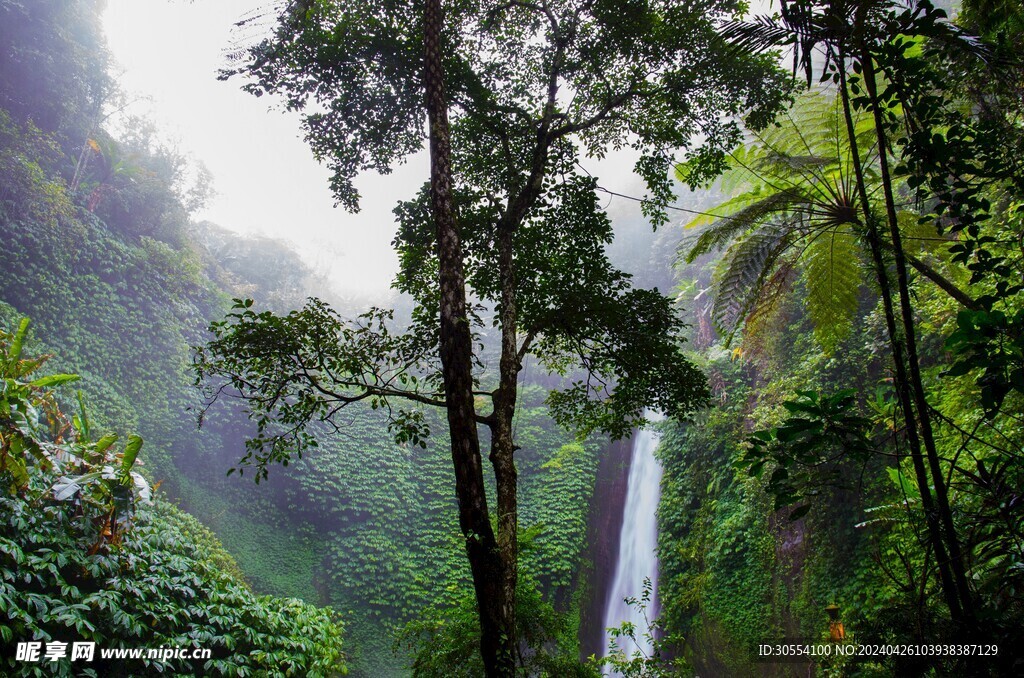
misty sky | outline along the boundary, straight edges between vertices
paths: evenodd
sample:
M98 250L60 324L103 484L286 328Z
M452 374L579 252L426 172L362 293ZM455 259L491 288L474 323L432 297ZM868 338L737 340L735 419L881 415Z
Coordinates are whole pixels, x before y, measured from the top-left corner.
M200 216L232 230L288 239L315 268L326 273L341 292L374 293L387 289L398 263L390 245L395 230L391 210L397 199L411 196L426 176L427 164L421 157L387 177L367 176L358 183L363 196L361 213L354 215L333 206L326 169L316 163L300 134L298 116L267 110L274 102L239 91L240 81L217 82L216 70L225 63L224 50L232 43L234 22L269 2L256 0L210 0L199 2L156 0L109 0L104 19L109 46L121 75L118 79L130 97L144 96L127 110L148 116L184 152L205 164L214 176L215 197Z
M428 164L423 152L388 176L365 175L357 184L363 197L361 213L354 215L333 206L326 169L316 163L301 136L298 116L281 112L268 97L258 98L240 91L241 80L217 81L215 72L226 63L225 50L242 36L233 27L234 22L274 3L270 0L108 0L104 21L109 47L116 61L115 74L129 98L138 98L126 112L146 115L183 152L208 166L217 193L200 217L232 230L287 239L316 270L325 273L341 294L378 295L387 289L398 265L390 244L396 230L391 211L397 200L411 197L428 175ZM603 163L586 163L613 190L635 194L640 191L627 158L612 156ZM609 211L635 213L635 206L616 198Z

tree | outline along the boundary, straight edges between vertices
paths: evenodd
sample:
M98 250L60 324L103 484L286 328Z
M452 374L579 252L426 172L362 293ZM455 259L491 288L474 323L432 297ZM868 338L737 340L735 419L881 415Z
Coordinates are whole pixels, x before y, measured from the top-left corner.
M29 4L12 0L0 0L0 70L0 105L20 124L30 120L43 131L58 133L64 148L79 148L84 141L90 126L99 116L101 107L112 90L112 82L107 71L107 56L100 17L101 3L73 3L45 0Z
M283 95L289 108L304 111L304 129L315 156L333 169L332 186L340 205L359 208L353 179L360 170L385 171L422 147L424 117L430 121L432 188L397 208L401 270L395 285L419 303L407 332L395 333L391 314L376 308L348 324L318 301L284 318L254 311L241 300L227 320L213 325L214 340L196 354L199 379L212 378L212 398L229 388L246 399L259 428L246 456L265 475L267 462L287 459L295 445L316 443L307 426L315 420L329 421L349 404L365 400L387 408L397 440L419 444L427 433L421 413L401 401L447 408L460 517L477 594L483 660L489 675L509 675L514 671L517 507L513 427L519 373L528 354L567 380L548 400L556 419L585 435L598 430L620 438L642 423L645 406L682 415L707 396L702 374L683 357L677 336L681 322L659 292L631 288L628 276L612 267L603 252L613 233L596 195L596 180L579 171L579 158L629 146L640 154L636 168L650 188L643 208L656 226L666 222L665 206L673 197L669 168L698 134L706 140L699 155L710 169L739 134L731 117L746 112L755 127L766 123L787 89L771 58L722 49L713 24L736 9L730 2L714 2L696 12L688 3L592 0L451 3L442 23L439 4L381 1L351 5L307 1L288 4L272 37L239 53L240 63L224 75L246 74L248 91ZM497 532L491 527L477 430L481 424L491 429L490 455L497 488ZM498 375L481 374L480 352L473 345L489 318L500 334ZM447 162L445 110L451 115L451 168ZM466 305L466 285L479 305ZM490 412L480 411L479 399L490 400Z
M807 289L806 304L819 345L830 354L848 334L860 299L862 252L857 238L864 230L855 184L855 174L840 101L830 92L812 90L798 97L789 113L763 132L751 132L749 141L731 152L720 186L732 196L687 224L686 229L704 227L687 245L686 263L713 250L725 249L713 286L714 300L712 316L719 330L730 340L741 327L749 338L760 331L801 270ZM941 243L951 243L935 235L933 225L919 222L919 214L908 207L899 211L898 225L909 245L905 254L908 264L964 307L972 310L979 305L943 273ZM869 196L875 196L880 189L873 126L866 116L856 120L855 131ZM689 166L676 168L681 181L689 181ZM874 197L870 209L880 212L880 199Z
M850 215L850 223L860 223L882 301L893 362L894 382L928 529L929 541L935 552L945 598L953 621L970 632L975 617L973 596L965 569L965 560L950 508L946 480L934 438L931 407L922 380L908 270L912 264L969 309L983 308L986 302L967 296L906 254L895 195L898 178L905 175L923 213L921 221L930 223L940 236L947 230L960 236L952 258L974 272L973 283L988 272L1004 277L1009 267L995 261L984 245L992 240L980 234L980 224L989 218L989 204L980 191L986 182L1007 180L1015 163L1007 163L983 124L948 105L948 74L934 66L958 59L986 59L989 51L975 39L943 20L946 15L925 0L903 4L884 0L833 0L783 3L781 22L761 16L756 22L735 22L724 31L737 46L768 48L790 43L794 48L794 67L803 69L810 85L813 70L812 49L823 48L822 81L834 81L838 89L853 172L856 206L861 216ZM858 147L863 143L854 120L856 111L870 115L871 144L877 149L877 183L883 196L876 209L868 193L868 169ZM1019 290L1004 279L997 287L1002 295L1016 294Z
M813 65L810 55L816 46L824 47L826 54L822 80L833 79L838 85L853 166L859 207L864 217L864 231L883 304L893 362L896 390L906 425L906 431L918 485L921 491L931 544L935 550L947 604L954 622L965 624L964 603L970 599L959 553L954 532L948 513L948 501L933 444L928 448L933 473L930 480L921 451L921 439L931 441L931 430L926 405L915 413L915 405L920 408L924 390L911 383L912 375L919 375L914 338L912 310L903 301L909 298L905 267L897 265L897 286L900 292L902 327L901 334L893 298L891 273L883 252L883 237L879 218L872 212L854 124L847 68L849 63L876 87L872 49L899 35L884 30L890 3L841 0L837 2L801 2L783 7L781 26L767 19L748 25L735 24L729 32L741 45L792 43L794 47L794 66L802 66L810 83ZM879 144L879 164L893 249L902 251L897 219L892 206L892 184L883 129L879 129L882 114L875 99L870 102ZM933 502L930 487L932 481L936 483L937 508Z

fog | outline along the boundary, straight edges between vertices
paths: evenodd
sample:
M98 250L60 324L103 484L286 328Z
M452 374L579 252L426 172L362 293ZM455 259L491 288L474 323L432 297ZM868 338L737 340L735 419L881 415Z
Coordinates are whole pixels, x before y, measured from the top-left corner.
M232 24L267 3L250 0L226 0L192 3L151 0L110 0L104 18L109 47L117 63L118 80L132 103L124 113L149 117L181 150L210 169L216 194L196 219L206 219L237 232L281 238L290 242L307 262L326 275L340 293L380 296L387 290L398 261L390 246L395 230L391 209L396 199L412 195L428 169L419 156L388 177L367 176L360 179L363 211L354 215L333 207L326 169L316 163L301 136L298 115L283 113L269 97L258 98L240 91L240 80L218 81L215 73L226 64L225 50L239 37Z
M241 80L217 81L217 71L227 64L227 48L241 40L252 40L272 24L274 6L264 0L218 0L214 2L169 2L165 0L108 0L104 24L118 79L130 105L111 119L114 126L134 114L153 120L165 138L212 173L215 195L195 218L208 220L236 232L287 240L307 263L330 281L336 295L378 299L387 294L398 263L391 246L396 228L391 211L397 200L411 197L429 174L425 152L418 155L386 177L367 173L356 182L362 196L362 211L355 215L334 207L326 169L316 162L301 136L299 115L282 111L279 103L266 96L259 98L240 91ZM639 179L631 173L632 157L624 152L611 154L604 160L583 163L608 189L632 195L643 194ZM637 227L639 208L633 201L609 197L605 204L610 214L634 237L650 229ZM253 22L257 28L241 33L233 24L253 14L266 17Z

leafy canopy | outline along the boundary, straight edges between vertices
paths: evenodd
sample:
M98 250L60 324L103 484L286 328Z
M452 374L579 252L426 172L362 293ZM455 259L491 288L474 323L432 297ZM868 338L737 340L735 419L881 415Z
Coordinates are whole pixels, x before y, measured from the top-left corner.
M652 189L650 208L658 221L665 218L654 206L671 197L669 171L674 153L689 146L696 134L706 135L709 148L728 148L738 129L729 117L749 111L755 128L765 125L787 87L771 56L753 58L743 51L726 49L716 36L715 23L740 10L740 3L718 0L696 7L683 2L561 0L496 2L462 1L445 3L445 84L449 100L457 180L484 192L476 199L515 194L532 178L535 164L547 160L537 147L557 143L559 153L578 143L587 153L602 157L609 149L632 146L642 153L636 167ZM359 196L352 179L364 169L385 173L422 147L424 136L422 73L422 4L381 0L354 4L320 0L302 0L282 14L274 36L236 54L238 62L221 77L244 73L251 79L244 88L255 94L283 95L287 108L304 112L303 125L312 150L333 172L332 187L340 204L356 210Z
M685 228L704 227L687 245L687 262L716 249L725 249L715 281L712 317L719 330L730 339L745 325L748 333L761 327L760 318L770 315L789 289L797 271L802 269L807 291L806 304L814 326L815 339L830 354L851 331L851 321L858 304L861 275L858 240L863 231L854 181L851 145L845 134L838 98L821 92L806 92L776 125L763 131L750 131L747 142L729 153L720 187L732 195L709 213L693 219ZM877 156L873 145L862 138L871 131L864 118L858 120L860 162L867 167L866 177L877 180L872 164ZM693 182L693 163L677 166L677 177Z
M650 189L643 207L655 225L666 222L664 206L673 199L670 170L680 149L690 148L702 166L714 166L739 135L733 116L748 111L753 127L762 126L788 89L771 56L756 57L726 48L716 37L714 23L740 9L734 2L714 2L697 10L688 3L549 1L545 2L446 2L444 67L452 124L453 172L466 279L478 306L470 321L482 340L490 312L499 325L511 278L512 320L521 332L518 360L535 354L548 369L567 377L567 387L549 398L555 418L585 434L597 430L621 437L643 421L643 407L654 405L670 413L690 410L706 396L703 376L684 358L676 338L681 324L666 300L655 292L632 289L628 276L612 267L604 252L612 237L611 224L598 203L596 180L580 171L580 158L630 146L640 155L635 167ZM364 169L384 172L421 149L424 136L421 8L418 3L372 2L355 5L323 1L294 3L282 14L274 36L240 52L235 67L222 75L246 74L251 93L283 95L288 108L304 112L303 125L314 154L331 167L334 196L347 209L359 208L353 180ZM264 361L265 373L286 374L298 339L318 341L308 319L324 310L313 303L302 313L279 319L253 313L213 327L216 338L196 359L199 377L218 377L244 391L255 416L268 423L283 412L286 430L270 435L270 448L282 451L301 437L303 423L329 418L350 399L365 396L390 409L392 356L375 365L339 361L329 370L304 372L305 385L278 380L283 390L267 393L262 382L233 377L250 373L246 360ZM419 357L416 383L405 384L404 394L421 403L436 404L440 387L436 362L438 304L436 243L427 189L395 209L401 227L395 243L402 264L395 286L418 301L408 338L387 347L401 353L410 347ZM356 336L329 320L327 333L338 338L337 355L366 355L367 342L384 341L385 326L369 318ZM421 431L411 410L397 411L398 438L417 442ZM499 266L499 244L511 238L512 266ZM324 393L325 377L356 391ZM706 141L699 150L690 147L698 135ZM283 340L268 352L272 335Z

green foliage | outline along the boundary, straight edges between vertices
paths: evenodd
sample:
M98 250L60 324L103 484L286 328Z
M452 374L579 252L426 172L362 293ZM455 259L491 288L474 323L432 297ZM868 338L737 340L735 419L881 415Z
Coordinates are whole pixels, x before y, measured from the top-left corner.
M775 299L789 287L789 270L802 268L807 291L806 301L817 339L824 350L831 353L848 333L860 299L861 276L857 238L861 228L854 188L850 143L844 131L837 99L815 92L803 95L775 126L752 134L748 143L731 151L721 185L732 197L687 224L686 228L705 227L686 247L687 263L713 250L727 248L719 264L715 284L712 316L718 329L730 340L745 326L754 331L766 300ZM856 127L861 150L873 147L862 138L872 130L863 117ZM679 179L690 182L691 166L685 163L675 169ZM863 151L861 161L869 165L875 156Z
M592 177L553 182L540 202L524 216L514 235L516 323L526 337L524 355L535 355L547 369L566 377L565 388L553 392L548 402L561 425L585 435L598 430L619 439L643 422L642 409L648 405L668 411L686 412L704 399L700 375L686 362L677 339L682 327L674 311L658 292L631 288L630 277L611 265L606 252L612 238L611 222L599 206ZM418 299L416 332L428 334L437 322L437 254L425 190L414 200L396 208L401 227L396 243L402 263L396 286ZM495 230L502 218L490 204L481 204L475 188L467 188L460 204L460 222L467 281L481 301L502 308L501 274L494 257ZM576 155L568 149L552 161L551 174L570 173ZM484 334L484 317L473 317L474 330Z
M70 205L72 217L47 222L0 219L4 242L0 255L0 319L15 326L21 309L33 309L35 324L48 343L29 340L31 349L57 353L55 372L77 370L94 431L136 429L146 438L145 473L219 534L258 591L328 602L346 613L347 647L354 657L353 669L372 676L398 673L406 659L392 656L389 629L416 615L427 604L447 604L469 579L454 514L446 436L438 435L428 449L416 453L385 435L386 413L366 406L355 409L345 436L322 436L320 447L272 479L263 496L254 497L248 479L224 478L225 471L238 462L242 440L252 432L239 410L227 407L208 412L203 431L195 432L195 410L201 403L189 386L187 345L199 341L201 327L224 308L224 290L232 294L250 284L279 311L287 312L312 278L285 249L266 242L241 251L204 234L210 252L205 261L168 243L135 238L131 222L109 225L106 203L100 202L94 215ZM544 522L543 547L533 552L548 593L567 606L583 541L582 526L593 482L596 451L593 442L560 469L540 467L570 439L559 433L542 406L543 392L532 389L519 419L522 508L527 523ZM11 190L0 217L42 200L39 187L29 182L24 192ZM246 265L227 275L219 263L234 254L246 257ZM33 148L7 156L20 163L41 156ZM428 411L426 420L433 431L444 431L444 420ZM397 569L382 579L374 557ZM289 282L300 287L278 297L275 285ZM262 272L279 270L278 266L292 267L275 278ZM14 143L25 128L11 127ZM59 175L52 175L55 185L65 185ZM250 267L261 276L244 277ZM394 480L382 485L381 475Z
M409 647L412 655L412 675L421 678L473 677L483 675L483 665L479 655L480 634L475 599L462 596L451 606L427 609L421 618L410 622L401 632L398 642ZM558 641L574 634L574 630L566 627L567 620L542 598L536 581L528 575L520 575L516 599L519 655L516 660L517 675L576 678L596 678L599 674L591 667L582 664L569 648L563 647Z
M531 499L531 506L522 515L523 524L533 524L538 533L534 538L535 546L526 555L525 564L556 598L566 598L573 585L587 531L587 513L573 508L590 506L598 457L593 442L585 445L578 443L566 444L555 450L550 459L541 464L536 475L524 484L523 490Z
M776 510L800 501L808 501L819 492L821 486L837 480L839 468L844 461L863 461L874 451L867 436L869 421L854 410L856 399L853 390L844 390L831 395L821 395L812 391L798 391L798 399L782 402L783 407L790 415L780 426L767 430L756 431L748 440L750 446L743 460L752 476L760 478L767 463L773 471L765 489L773 496ZM806 503L789 514L792 521L801 517L810 509L810 503Z
M62 153L54 135L42 133L28 125L16 125L0 111L0 166L11 175L0 210L0 231L5 245L0 251L0 296L18 313L31 312L40 332L52 342L48 349L59 355L57 367L71 363L82 378L79 385L87 400L98 404L93 413L99 424L138 431L149 441L149 458L155 470L169 471L169 457L188 445L179 432L193 427L188 409L198 400L188 389L185 374L188 345L222 301L193 255L150 237L139 237L110 227L103 202L94 213L85 208L89 193L71 191L65 179L76 165L74 156ZM163 223L163 235L173 242L185 232L187 216L180 206ZM164 186L163 201L168 204L177 200L171 187ZM151 199L154 195L153 182L141 182ZM121 193L126 196L135 184L128 182Z
M71 375L56 375L52 378L44 378L30 382L22 381L42 366L48 356L31 359L22 359L22 353L30 322L25 318L19 322L17 330L12 334L0 330L0 352L4 358L0 362L0 375L3 379L3 387L0 393L0 422L7 432L0 441L0 476L5 490L14 493L27 486L29 481L28 468L33 462L42 464L51 463L52 452L39 443L43 426L40 420L44 415L55 427L59 425L55 419L56 405L51 395L43 390L49 382L76 379Z
M956 358L944 375L951 377L961 376L979 369L983 372L977 378L976 383L980 390L981 404L987 417L991 419L997 415L1007 395L1014 391L1019 395L1024 395L1024 309L1020 309L1012 317L1000 310L964 310L957 315L957 329L946 339L946 347L955 354Z
M805 255L807 262L806 275L808 313L814 325L816 339L826 353L832 353L841 341L852 332L852 319L859 306L861 276L857 238L850 232L840 231L836 228L821 233L808 245Z
M19 222L35 224L39 228L55 230L60 222L70 216L73 206L65 183L54 177L54 171L60 164L61 152L55 137L42 131L30 121L22 124L17 123L6 110L0 108L0 176L2 183L0 190L0 207L6 216Z
M751 311L765 282L778 256L787 246L788 234L785 228L768 225L731 246L723 258L724 268L718 285L712 313L716 326L731 337Z
M666 206L675 198L668 172L673 155L701 134L711 157L735 141L738 126L725 115L749 112L759 127L785 92L771 58L750 59L742 50L719 50L714 21L735 10L729 2L707 4L697 14L685 3L632 2L628 9L572 0L549 5L445 6L442 67L431 62L424 79L423 46L435 47L438 5L411 6L382 1L359 7L333 3L301 3L281 10L274 35L240 52L238 68L223 75L245 74L249 92L283 94L290 109L302 111L307 141L331 170L334 197L350 211L359 208L354 176L367 168L386 173L422 146L424 86L444 80L431 97L452 120L451 135L431 110L435 181L453 182L459 224L433 225L427 191L397 209L401 228L395 243L403 266L395 287L414 296L417 306L405 335L390 335L379 312L345 326L323 308L283 318L242 310L212 329L216 339L198 352L197 381L210 380L212 399L223 393L245 400L258 429L250 447L259 469L269 461L286 461L316 440L309 427L315 420L337 427L354 402L386 407L399 443L425 444L425 415L415 409L391 411L392 400L442 406L436 356L439 346L445 355L444 381L452 404L449 415L463 535L469 539L478 595L491 585L511 596L517 565L513 414L522 362L531 355L569 383L547 399L554 419L584 438L596 430L620 438L641 422L646 406L682 415L707 399L706 384L679 347L680 324L668 301L656 291L635 290L604 254L611 235L610 222L598 204L596 180L578 175L579 159L629 145L640 154L635 168L648 185L643 210L655 226L667 223ZM447 328L483 334L483 313L491 314L502 338L499 376L472 374L471 360L483 368L482 354L461 339L448 345ZM482 486L476 425L489 425L500 508L497 539L493 537ZM510 653L511 611L500 599L479 598L480 615L494 619L504 638L483 628L483 653L500 646ZM392 550L391 541L359 539L352 546L378 554ZM472 393L491 400L490 412L477 412ZM467 290L482 306L467 313L462 303ZM379 558L388 572L400 571L400 564ZM567 102L557 96L560 89L574 93Z
M83 134L96 124L102 104L113 87L107 71L107 58L100 17L101 5L96 3L43 0L29 4L15 0L3 0L0 4L0 42L4 67L0 73L0 106L21 122L30 120L47 132L57 132L68 142L65 148L77 148L84 140Z
M493 196L514 195L529 183L537 132L533 121L545 118L543 146L575 134L588 154L601 156L615 143L634 144L643 155L636 168L651 186L650 202L660 224L666 219L655 206L669 204L672 190L667 174L672 151L689 146L691 136L700 131L724 147L735 134L735 125L720 122L723 113L753 112L762 124L786 88L770 58L752 59L744 52L707 48L715 20L734 11L729 3L710 3L697 15L682 4L657 5L643 0L630 3L629 13L604 3L565 2L546 8L534 5L504 5L488 8L458 4L446 9L444 67L452 120L455 178L469 187L480 212ZM364 168L385 172L421 147L423 121L421 8L383 1L360 10L333 3L309 3L281 12L274 35L240 54L239 64L222 75L248 75L247 91L283 94L290 108L305 111L303 126L315 154L331 166L333 190L339 202L352 210L359 202L351 179ZM553 98L558 89L576 93L567 103ZM571 149L558 141L558 154Z
M449 443L439 414L427 412L431 426L439 431L423 451L397 445L381 434L385 415L364 406L356 410L344 436L327 436L318 448L287 468L289 507L301 518L333 532L321 552L326 554L323 575L334 607L345 612L350 646L362 651L352 664L366 675L397 675L408 661L406 644L399 645L400 656L391 657L390 631L412 620L430 618L424 610L449 611L471 586L451 488ZM520 568L561 612L570 608L585 543L587 508L592 500L599 444L591 440L582 445L570 443L543 408L544 390L537 386L525 387L515 425L521 447L516 457L520 480L520 523L531 526L529 543L521 553ZM325 495L339 497L337 502L322 502ZM574 639L577 629L572 627L564 635Z
M656 7L642 2L631 7L653 30L637 33L639 45L622 39L623 15L586 3L568 2L546 9L534 5L448 8L445 74L452 119L455 188L466 282L478 299L495 307L496 324L519 328L526 342L507 351L537 355L548 368L572 379L568 387L549 400L557 420L586 434L599 430L620 438L641 421L644 406L684 412L704 399L701 379L681 353L673 335L679 328L668 303L658 295L629 288L628 277L612 267L603 254L611 236L609 221L599 206L596 180L577 174L577 159L628 143L641 153L636 169L651 190L643 208L656 225L666 222L665 207L674 197L667 172L672 154L698 132L707 137L709 150L726 145L736 136L736 125L722 122L722 111L748 111L763 124L765 111L774 109L785 89L770 59L750 59L743 52L688 48L712 45L713 18L731 11L730 5L705 6L699 17L682 6ZM335 195L350 210L359 204L351 179L364 168L386 171L420 147L422 119L421 22L413 9L384 2L365 10L321 2L281 13L275 35L241 53L238 68L224 73L249 75L249 92L284 94L293 109L317 108L303 119L315 155L331 165ZM401 227L396 243L402 263L397 288L413 295L419 305L412 333L418 346L433 347L437 339L437 253L426 190L397 210ZM511 246L514 261L497 261L498 242ZM563 106L555 94L562 87L576 94ZM218 355L210 354L206 374L216 374ZM658 109L642 105L657 99Z
M94 442L107 430L136 430L147 441L134 470L161 487L214 531L216 536L157 497L153 507L140 506L120 549L135 535L173 534L179 545L194 539L199 554L257 591L329 603L345 613L347 663L353 672L375 677L400 673L407 657L392 655L391 629L419 615L426 605L448 606L469 583L455 513L446 436L435 434L425 450L393 443L383 409L354 408L346 435L322 435L320 446L269 479L268 487L255 496L248 480L224 474L243 455L242 441L253 432L237 407L208 410L203 431L195 431L195 415L202 401L190 387L188 345L199 343L211 318L222 317L232 297L252 296L281 314L300 307L309 290L322 286L290 251L273 241L244 242L209 225L189 224L189 212L203 196L186 180L181 155L159 145L150 124L134 120L116 141L60 101L60 88L46 104L67 112L63 130L56 133L36 115L36 127L17 112L0 111L0 324L13 327L29 311L42 340L26 339L27 351L57 354L47 365L55 373L77 371ZM560 609L572 606L598 445L590 440L549 468L541 468L572 440L559 432L543 406L543 391L535 387L525 389L516 423L522 449L517 453L524 524L544 524L525 562ZM103 500L105 490L122 491L117 480L100 474L95 484L82 480L62 508ZM71 17L85 11L73 2L67 5L67 38L79 31ZM434 432L445 430L443 418L427 409L424 418ZM103 61L83 50L76 55L88 71ZM202 571L190 547L182 570ZM179 539L163 518L166 513L188 538ZM73 398L56 396L68 412L79 409ZM28 12L46 26L52 11ZM0 2L0 11L22 11L22 4ZM34 45L18 57L47 57ZM249 597L235 601L264 616ZM86 474L79 469L68 469L66 482ZM18 23L0 25L5 41ZM11 97L28 96L12 82ZM107 463L116 476L120 459ZM123 452L123 440L106 451ZM33 61L40 75L50 66Z
M4 474L16 482L12 491L0 494L0 507L7 518L0 532L0 597L4 611L0 632L4 640L64 641L70 636L102 647L200 647L214 651L210 660L139 660L147 672L204 673L275 673L281 675L333 675L346 672L340 645L342 628L330 610L321 610L297 601L257 597L221 565L231 563L214 539L192 519L161 501L152 509L148 483L133 469L143 440L132 435L122 452L114 453L115 434L107 434L94 440L84 407L70 426L55 404L51 387L71 380L72 375L53 375L30 382L22 381L46 360L21 358L27 323L23 321L16 334L0 334L0 363L3 367L5 405L17 416L0 420L0 440L4 440ZM96 660L85 669L85 675L126 675L125 660ZM32 675L36 667L9 657L4 662L13 675ZM38 453L24 457L16 475L7 470L16 456L30 450ZM54 668L56 675L73 675L69 659L62 659ZM201 550L200 544L214 547L211 554Z
M659 578L660 626L666 638L664 656L684 659L689 671L702 675L740 675L752 672L756 644L773 634L778 623L772 600L775 581L774 539L769 503L756 484L736 473L732 463L741 453L742 422L723 409L666 430L658 455L665 469L658 519L661 572Z
M250 417L256 421L256 435L245 442L249 452L241 461L242 466L253 460L259 480L267 477L267 464L278 462L287 465L292 453L319 444L309 428L313 422L331 422L333 417L355 403L367 401L372 409L383 408L389 412L388 422L397 443L425 447L428 431L422 411L411 409L392 410L391 402L409 400L437 406L443 405L435 372L421 379L414 368L434 362L423 353L431 342L413 334L393 333L389 326L394 312L371 309L350 325L320 299L310 299L304 308L281 317L269 311L258 313L252 310L253 300L236 299L227 319L210 324L213 340L195 350L196 386L205 386L211 404L228 386L250 402Z

